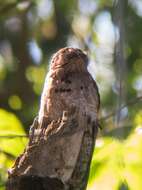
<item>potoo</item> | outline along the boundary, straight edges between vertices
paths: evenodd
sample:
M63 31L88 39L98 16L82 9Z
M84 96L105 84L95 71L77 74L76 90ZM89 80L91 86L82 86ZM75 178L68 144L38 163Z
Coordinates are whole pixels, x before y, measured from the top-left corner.
M34 121L32 127L31 125L29 143L23 154L18 157L12 169L9 170L9 177L7 185L7 190L23 190L26 186L26 190L30 190L38 188L38 190L44 190L48 189L55 190L84 190L86 186L88 177L90 164L98 128L98 116L100 101L97 85L87 70L88 59L86 54L79 49L73 48L63 48L56 53L51 60L50 68L46 78L41 99L41 103L38 116Z

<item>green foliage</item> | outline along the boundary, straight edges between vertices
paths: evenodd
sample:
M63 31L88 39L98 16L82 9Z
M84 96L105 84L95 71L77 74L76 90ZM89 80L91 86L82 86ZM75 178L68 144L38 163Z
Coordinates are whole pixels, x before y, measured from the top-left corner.
M18 135L20 136L25 135L25 133L21 123L16 117L14 114L7 112L4 110L0 109L0 146L1 144L0 149L1 151L11 155L15 157L19 155L23 150L27 141L25 137L25 139L17 138L12 138L16 136L14 135ZM4 136L6 138L1 138Z
M100 189L111 190L109 189L116 190L137 190L135 189L140 190L142 186L142 182L141 178L142 174L142 133L139 129L135 129L137 130L125 140L124 141L120 141L113 138L109 138L107 137L100 139L97 140L96 145L92 161L90 174L89 179L88 187L87 190L95 190Z
M29 82L31 82L33 84L33 88L34 92L38 95L40 95L41 91L42 90L45 77L47 70L45 67L46 66L39 67L33 66L29 66L26 71L26 76Z
M121 100L122 104L128 102L138 95L142 95L142 29L142 20L141 1L123 0L113 1L115 0L69 0L31 0L27 1L11 0L0 0L0 109L0 127L0 190L1 190L1 184L6 180L6 170L10 167L14 160L23 150L27 142L27 138L13 137L16 135L24 135L37 112L39 108L39 101L46 73L48 69L51 55L58 49L67 46L79 47L88 51L91 62L90 72L97 81L101 97L101 116L104 116L114 111L118 108L119 90L119 79L123 75L122 79ZM142 174L141 170L142 166L142 149L141 135L142 119L142 104L140 100L135 104L128 106L121 113L121 117L119 122L120 126L116 126L116 112L114 117L102 121L101 125L103 129L101 135L101 139L98 139L92 162L88 188L93 190L97 189L104 190L142 190L142 185L140 179ZM115 53L116 42L119 42L120 33L124 33L124 37L121 41L123 48L123 53L119 51ZM121 63L122 54L124 54L125 61L124 70L119 70L117 64ZM116 58L119 58L119 63L116 63ZM118 1L121 6L117 6ZM16 116L20 118L19 122ZM121 14L124 17L120 18Z
M6 179L7 173L7 169L11 167L15 158L23 151L26 145L27 141L27 139L25 138L15 138L15 135L25 135L25 133L23 127L21 123L14 114L8 112L2 109L0 109L0 187L2 182L3 184Z

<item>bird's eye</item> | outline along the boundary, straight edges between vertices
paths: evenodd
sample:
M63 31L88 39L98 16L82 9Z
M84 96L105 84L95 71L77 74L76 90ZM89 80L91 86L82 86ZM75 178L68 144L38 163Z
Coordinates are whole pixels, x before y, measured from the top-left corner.
M67 76L63 76L65 77L61 78L61 82L65 82L66 83L71 84L71 80L69 80Z
M59 89L55 89L55 93L59 93L60 91L60 93L71 92L71 89L70 88L66 89L61 88Z

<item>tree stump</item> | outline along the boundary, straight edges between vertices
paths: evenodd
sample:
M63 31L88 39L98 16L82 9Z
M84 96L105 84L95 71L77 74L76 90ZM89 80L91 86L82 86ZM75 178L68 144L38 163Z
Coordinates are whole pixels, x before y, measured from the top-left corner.
M30 129L29 136L29 142L22 155L17 158L13 167L9 170L6 190L83 190L86 188L91 160L96 137L98 129L98 115L100 100L97 85L87 70L88 59L86 54L80 50L75 48L63 48L56 53L52 58L50 68L45 81L43 92L41 98L41 103L39 113Z

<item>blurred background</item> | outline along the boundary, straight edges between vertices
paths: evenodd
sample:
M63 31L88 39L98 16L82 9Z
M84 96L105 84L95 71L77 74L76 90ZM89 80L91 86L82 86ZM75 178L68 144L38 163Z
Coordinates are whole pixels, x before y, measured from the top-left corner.
M86 51L90 59L88 69L98 84L101 98L100 124L102 128L99 132L93 156L87 190L142 190L142 83L142 0L69 0L32 0L6 0L4 1L0 0L0 190L4 190L7 174L7 170L13 163L15 159L23 150L27 142L26 136L34 118L38 112L41 92L52 54L62 47L68 46L80 48Z

